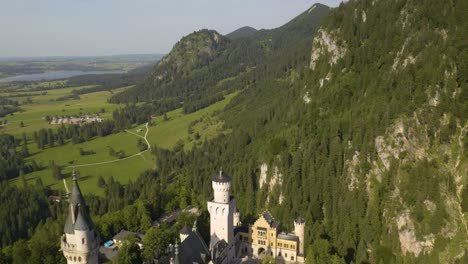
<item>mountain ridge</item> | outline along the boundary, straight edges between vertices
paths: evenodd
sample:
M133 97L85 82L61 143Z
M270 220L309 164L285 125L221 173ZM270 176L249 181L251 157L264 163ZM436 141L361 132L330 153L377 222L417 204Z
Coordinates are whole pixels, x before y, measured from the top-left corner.
M228 38L228 39L235 40L241 38L249 37L254 35L257 31L255 28L248 26L244 26L229 33L224 36Z
M297 42L311 41L311 35L321 20L329 11L328 7L320 5L312 12L304 12L293 20L301 19L307 24L290 22L276 29L256 31L252 37L230 40L215 31L205 30L195 32L185 37L175 45L173 50L160 61L154 68L151 74L137 87L113 96L109 101L116 103L146 101L152 101L158 111L163 112L182 106L190 105L189 109L199 109L207 104L202 101L212 102L219 99L225 94L244 87L246 80L244 76L241 81L238 77L247 74L256 67L265 63L270 57L277 56L276 52L283 52ZM208 37L207 32L211 32L224 40L222 48L216 53L203 63L195 63L200 62L200 58L196 58L193 52L189 54L180 45L187 39L198 39L202 42ZM191 75L173 75L173 69L166 67L165 63L175 52L181 59L175 69L186 68L185 74ZM286 30L293 30L296 37L285 39L281 36ZM162 72L170 73L167 79L174 81L165 83ZM202 94L211 94L211 99L207 100L202 99Z

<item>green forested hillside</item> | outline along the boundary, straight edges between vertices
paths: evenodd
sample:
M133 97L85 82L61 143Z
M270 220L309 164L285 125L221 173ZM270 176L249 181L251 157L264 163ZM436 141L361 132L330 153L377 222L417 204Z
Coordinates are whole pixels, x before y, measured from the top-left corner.
M151 101L165 112L184 105L189 113L191 109L198 109L222 98L223 94L242 89L255 81L256 76L252 75L252 70L261 67L278 67L267 62L272 57L276 57L280 53L291 52L290 48L292 44L306 40L310 40L320 21L328 12L329 8L323 5L317 5L313 12L305 12L287 24L277 29L259 31L251 37L231 40L212 30L202 30L191 34L183 38L174 46L173 50L160 61L142 84L130 90L113 96L110 101L116 103L146 101Z
M226 125L234 132L228 137L222 137L188 153L157 153L161 175L178 174L186 185L202 191L201 201L211 194L208 171L215 171L221 166L234 176L234 192L238 199L238 205L247 222L267 206L281 222L287 225L299 214L307 219L308 262L313 263L329 263L333 254L349 263L462 263L468 243L466 211L468 167L466 149L468 144L466 118L468 114L467 75L467 22L463 15L467 8L467 1L397 1L351 1L330 12L306 51L299 45L290 45L288 50L297 52L278 54L277 64L254 70L255 82L234 99L224 114ZM283 71L270 71L275 66L282 67ZM284 35L291 34L293 30L285 30Z
M233 177L233 190L243 223L251 223L263 209L269 209L285 229L293 230L293 219L300 215L306 219L306 263L466 263L468 259L468 136L468 39L467 0L440 1L436 0L357 0L347 2L332 10L318 3L284 26L273 30L259 30L251 37L231 40L211 31L203 30L183 38L144 81L142 85L113 97L112 102L152 101L151 106L165 111L183 104L187 111L201 107L203 100L209 101L230 91L241 90L217 117L224 121L224 129L230 132L196 145L189 151L180 146L170 150L154 146L150 149L157 161L155 169L140 176L135 182L122 186L112 178L103 185L107 198L87 197L91 213L102 236L107 239L122 228L144 231L160 214L191 204L204 209L207 200L212 194L210 180L213 173L221 168ZM132 105L132 118L144 118L149 114L139 105ZM8 257L15 256L11 251L20 250L25 241L19 241L2 252ZM47 223L36 231L53 224Z

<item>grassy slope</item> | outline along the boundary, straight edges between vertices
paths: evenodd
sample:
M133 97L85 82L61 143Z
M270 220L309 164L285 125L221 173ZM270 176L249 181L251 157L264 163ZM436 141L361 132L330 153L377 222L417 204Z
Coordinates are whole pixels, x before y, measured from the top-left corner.
M183 114L182 109L175 110L168 113L169 120L164 122L162 117L155 118L155 126L151 127L148 139L151 144L156 144L160 147L167 148L173 147L178 140L181 139L187 144L189 135L188 130L189 123L201 118L206 115L210 115L215 111L223 109L237 93L235 93L225 96L225 99L199 111L186 115ZM193 132L199 132L202 136L202 140L205 136L210 137L214 136L221 126L217 123L203 128L197 129Z
M225 99L199 111L186 115L182 114L182 108L167 113L170 120L164 122L162 117L157 117L154 121L155 125L149 128L148 139L151 145L155 144L161 147L172 148L180 138L185 141L185 149L190 147L197 142L201 142L205 137L210 138L215 136L222 129L222 123L217 119L211 116L214 112L223 109L236 94L229 94ZM69 186L71 186L70 175L71 171L70 162L74 160L76 165L108 161L117 159L107 153L111 145L116 151L123 150L129 156L138 153L137 144L138 136L123 132L75 145L68 143L63 146L40 150L30 141L29 148L32 155L29 159L33 159L40 164L47 166L50 160L54 160L56 164L66 167L63 171ZM136 178L144 171L154 166L154 157L148 151L142 155L113 163L79 168L81 179L80 185L84 193L91 193L104 196L103 190L97 186L98 177L102 176L106 180L111 176L122 183L126 183ZM53 178L50 169L46 169L27 174L26 179L29 184L34 184L37 177L41 177L43 184L57 190L64 190L63 183ZM194 133L198 132L201 136L200 140L189 142L188 128L191 122L203 118L194 128ZM79 148L96 151L95 155L79 156ZM139 128L144 130L138 133L143 136L145 130L143 125L131 129L135 134ZM9 181L14 184L21 185L22 181L18 178ZM42 120L42 127L46 122Z

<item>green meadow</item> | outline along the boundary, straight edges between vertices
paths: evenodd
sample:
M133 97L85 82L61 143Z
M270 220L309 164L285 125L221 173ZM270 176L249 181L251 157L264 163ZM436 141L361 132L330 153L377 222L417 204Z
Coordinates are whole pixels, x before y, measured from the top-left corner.
M34 96L11 97L11 99L20 102L25 101L28 97L32 100L32 104L20 105L22 111L4 117L0 119L9 121L9 124L1 129L0 132L3 132L15 135L20 135L23 133L30 134L42 128L57 128L57 125L48 124L45 119L46 116L67 116L93 114L102 112L104 109L104 113L100 114L101 118L110 118L112 111L122 106L115 104L108 104L107 99L111 97L112 93L108 91L98 92L80 95L80 99L60 101L56 101L57 98L71 95L71 91L82 88L88 88L93 86L83 86L79 87L64 88L53 90L47 90L47 94L43 95L39 92L34 92L24 91L12 93L0 93L0 96L13 96L17 94L31 93L36 95ZM114 93L122 91L128 87L113 90ZM22 121L25 127L19 126Z
M140 152L137 146L138 135L144 136L146 131L145 124L128 129L135 134L122 132L104 137L97 137L89 141L78 144L68 142L64 145L51 148L38 149L35 143L30 140L28 147L31 154L28 160L33 160L45 169L24 175L27 184L35 184L37 178L41 179L43 184L55 190L64 191L63 181L53 178L48 162L52 160L63 168L62 172L70 188L72 167L75 166L80 175L80 185L84 193L92 193L98 195L104 195L104 190L96 184L100 175L107 181L110 176L124 184L136 179L142 172L155 167L155 157L148 151L140 155L132 156ZM226 133L230 131L222 131L223 123L213 114L225 107L236 94L235 93L225 96L225 99L210 106L190 114L184 114L181 108L167 113L168 120L164 120L162 115L153 119L153 125L149 127L147 138L152 146L156 145L163 148L172 148L177 144L183 143L186 150L200 143L205 139L213 138L220 133ZM74 88L65 88L51 91L43 98L33 99L34 104L22 108L26 111L8 117L11 122L18 122L22 119L26 126L22 128L17 125L11 124L7 129L1 130L19 136L24 132L29 134L41 128L53 128L58 125L50 125L41 117L55 113L60 113L65 106L67 114L90 113L98 112L101 108L105 108L107 117L111 118L111 111L122 106L107 104L107 98L111 96L109 92L100 92L82 95L80 99L60 102L51 101L51 99L69 94ZM120 160L116 157L109 154L110 147L117 151L123 151L127 158ZM19 178L10 180L11 184L21 186L24 182ZM90 155L80 155L80 149L95 152ZM189 126L192 130L189 134Z
M198 142L203 141L205 137L208 139L217 135L221 130L223 123L215 117L211 117L213 113L224 108L237 93L235 93L225 96L225 99L209 106L196 112L185 115L182 109L177 109L167 113L169 120L164 122L163 117L158 117L152 121L156 124L150 128L150 132L148 135L149 142L163 148L172 148L179 140L183 141L186 150ZM190 136L188 129L190 123L200 119L204 119L194 126L194 131ZM201 135L199 140L195 140L194 136L197 132ZM204 121L209 119L209 123Z

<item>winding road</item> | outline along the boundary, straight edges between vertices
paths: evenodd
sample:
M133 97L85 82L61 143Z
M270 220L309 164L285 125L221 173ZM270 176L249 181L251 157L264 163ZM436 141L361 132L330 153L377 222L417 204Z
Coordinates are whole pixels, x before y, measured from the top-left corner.
M145 125L146 131L144 136L137 134L128 130L124 130L127 132L134 135L142 138L146 141L147 147L147 149L145 150L130 156L124 158L112 160L110 161L101 162L84 164L80 165L74 165L66 167L67 168L75 168L93 166L106 164L113 163L133 158L140 155L142 158L141 154L142 154L150 150L150 144L148 140L147 139L147 135L149 131L148 125L149 125L148 121Z

